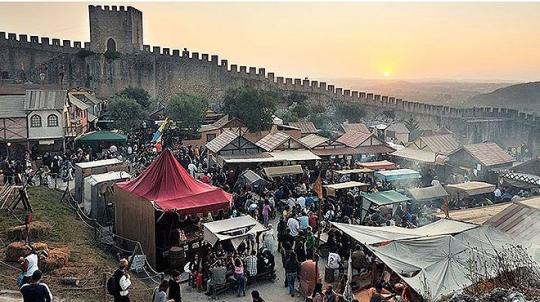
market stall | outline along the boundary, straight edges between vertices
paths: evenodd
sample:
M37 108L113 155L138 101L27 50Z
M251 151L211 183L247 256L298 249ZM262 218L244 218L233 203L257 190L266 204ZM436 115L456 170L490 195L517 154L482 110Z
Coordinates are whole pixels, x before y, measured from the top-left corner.
M436 185L434 186L419 188L410 188L406 190L406 195L410 197L417 204L421 203L438 202L442 202L448 195L448 194L442 185Z
M96 174L100 174L112 171L127 171L128 167L119 159L114 158L112 159L98 160L96 161L76 163L74 166L74 181L75 187L74 194L75 199L79 202L83 202L84 186L84 179L89 176Z
M206 223L203 224L204 232L204 241L213 246L218 242L226 241L230 241L235 249L246 239L258 237L260 233L267 231L265 227L249 215L247 215Z
M393 187L400 188L404 188L418 186L420 181L421 176L419 172L411 169L396 169L394 170L378 171L374 173L374 177L376 181L390 183Z
M369 184L353 181L348 181L350 182L337 183L335 184L325 185L326 191L328 196L332 196L332 197L336 196L336 192L339 190L346 190L355 188L359 188L362 191L366 191Z
M404 202L410 201L410 198L404 195L393 190L388 191L365 193L366 192L361 193L362 199L362 210L361 215L362 222L365 217L372 208L376 208L384 206L392 206ZM396 208L394 206L391 213L395 213Z
M264 173L268 178L281 177L285 176L303 174L304 172L301 165L292 165L290 166L281 166L269 167L263 168Z
M219 188L198 181L191 177L175 158L170 150L165 150L146 170L135 179L117 184L113 197L115 208L115 226L118 235L140 242L149 262L154 265L173 248L185 246L193 242L202 240L202 231L199 224L202 215L206 215L210 212L219 215L229 210L232 202L232 195Z
M358 168L356 169L334 170L332 172L332 181L334 182L338 182L345 177L349 180L354 181L358 181L364 179L370 178L374 171L372 169L366 168Z
M385 160L381 161L367 162L360 162L359 166L364 168L368 168L375 171L384 170L389 170L396 169L397 167L395 163Z
M260 176L260 175L249 169L247 169L239 176L237 181L234 187L234 190L239 190L243 187L246 186L250 186L252 190L252 191L259 192L264 188L269 185L269 182Z
M109 225L112 223L113 217L112 209L109 208L110 198L112 194L112 187L114 183L128 180L132 177L130 174L124 171L112 171L101 174L96 174L89 176L84 179L84 191L82 207L85 213L88 217L95 219L102 225Z
M446 191L449 193L451 204L454 208L465 207L473 207L486 204L490 204L493 202L489 199L496 188L495 185L488 183L475 181L471 181L458 184L450 184L445 187Z

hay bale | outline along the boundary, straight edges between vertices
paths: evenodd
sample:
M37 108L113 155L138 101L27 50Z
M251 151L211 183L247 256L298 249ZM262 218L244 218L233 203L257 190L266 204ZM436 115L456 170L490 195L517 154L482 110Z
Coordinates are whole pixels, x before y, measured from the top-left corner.
M70 252L69 248L57 248L49 250L49 251L47 256L39 259L38 265L40 269L44 272L50 272L56 269L62 268L62 267L66 266L69 260Z
M43 239L47 237L50 233L52 228L50 224L46 222L35 221L30 224L29 229L30 236L31 240L36 239ZM26 228L25 224L20 226L12 227L7 229L6 234L9 241L18 240L22 240L26 239Z
M12 243L7 246L5 250L6 260L8 262L17 262L20 257L24 257L25 255L25 249L26 243L21 241L17 241ZM37 242L35 243L31 243L31 245L35 251L48 251L48 247L46 243Z

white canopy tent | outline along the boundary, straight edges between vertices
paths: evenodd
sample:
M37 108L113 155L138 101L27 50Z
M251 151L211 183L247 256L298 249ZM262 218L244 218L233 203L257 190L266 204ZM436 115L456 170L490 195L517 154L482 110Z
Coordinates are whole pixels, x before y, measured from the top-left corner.
M395 272L418 293L428 300L435 300L472 285L471 274L476 273L484 276L495 277L497 273L494 254L504 255L503 249L515 247L517 243L513 241L511 237L491 227L484 226L468 230L454 236L447 235L396 240L384 245L377 246L367 245L369 249L391 269Z
M459 233L471 229L478 227L477 225L444 219L441 219L437 221L421 227L412 229L395 226L389 226L375 227L360 225L356 225L341 223L331 223L336 227L343 232L350 236L357 241L365 245L377 244L393 240L410 239Z
M204 232L204 240L213 246L219 241L230 240L236 250L243 240L251 236L255 236L259 233L267 231L265 227L249 215L237 217L206 223L203 224Z

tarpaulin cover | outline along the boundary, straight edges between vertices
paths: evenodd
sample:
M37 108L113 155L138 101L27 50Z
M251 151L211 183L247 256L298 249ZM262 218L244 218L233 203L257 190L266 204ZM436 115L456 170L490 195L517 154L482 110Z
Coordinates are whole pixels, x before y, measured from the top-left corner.
M229 209L232 199L232 195L225 192L221 189L201 182L194 179L189 174L178 162L170 150L165 150L144 172L135 179L117 184L119 188L155 203L157 207L164 211L176 211L183 214L192 214Z
M476 273L483 276L494 277L498 274L495 254L504 257L504 249L513 248L518 244L509 236L491 227L484 226L465 231L454 236L448 235L397 240L381 246L367 246L373 253L417 292L426 299L435 301L444 296L472 285L471 273Z
M441 199L448 196L448 194L445 190L441 185L437 185L433 186L420 188L411 188L407 189L407 195L411 197L414 201L426 201L438 199Z
M364 193L366 192L361 193L362 198L369 201L374 204L378 206L393 204L397 203L410 201L410 198L394 190L389 190L387 191L376 192L368 193Z
M244 216L236 217L228 219L211 222L203 224L204 230L204 240L213 246L219 241L230 240L234 247L237 248L243 240L250 236L255 236L260 232L268 231L265 227L256 220L250 216L246 215Z
M389 170L394 169L396 168L396 164L392 162L384 160L383 161L369 162L363 162L359 165L365 168L368 168L372 170Z
M440 220L418 228L406 228L395 226L384 226L378 227L359 225L354 225L342 223L331 223L336 227L343 232L350 236L355 240L365 245L377 244L393 240L417 238L442 235L455 234L474 228L478 227L477 225L444 219L440 219Z

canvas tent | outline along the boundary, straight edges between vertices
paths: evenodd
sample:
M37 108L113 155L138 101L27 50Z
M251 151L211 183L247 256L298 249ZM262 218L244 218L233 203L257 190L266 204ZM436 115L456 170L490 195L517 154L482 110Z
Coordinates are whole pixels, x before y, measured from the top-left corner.
M458 197L479 195L482 194L491 193L496 189L495 185L483 182L473 181L469 181L471 182L466 182L458 184L450 184L446 186L446 190L449 194L453 195L457 195Z
M504 255L504 249L510 248L520 244L507 235L491 227L477 227L469 224L453 222L449 220L440 220L434 223L415 229L408 229L396 227L372 227L343 224L333 224L338 228L366 246L371 251L387 266L401 277L410 287L427 300L435 300L471 285L471 263L476 263L475 272L488 276L495 276L497 272L494 263L494 254Z
M384 206L397 204L403 202L407 202L411 199L404 195L393 190L389 190L387 191L367 193L363 192L361 193L362 199L362 207L361 216L362 222L372 206Z
M249 215L236 217L207 223L203 223L204 233L204 240L214 246L218 241L231 240L232 245L236 249L244 239L250 236L257 236L259 233L267 231L265 227Z
M187 215L228 210L232 201L232 195L218 188L193 179L174 157L170 150L165 150L143 173L133 180L116 184L117 188L113 196L115 208L115 226L118 235L140 242L149 262L153 265L156 263L156 211Z
M433 186L420 188L410 188L406 190L409 197L413 200L417 202L425 202L443 199L449 195L444 188L440 185Z
M246 185L250 185L254 190L261 189L268 185L270 183L267 181L258 174L253 171L249 169L248 169L241 173L235 185L235 188L240 188Z
M418 238L428 236L435 236L451 234L456 234L479 226L478 225L443 219L437 221L418 228L407 228L395 226L382 226L378 227L359 225L355 225L343 223L331 223L337 228L357 241L365 245L369 245L378 244L393 240Z
M301 166L302 165L292 165L290 166L280 166L263 168L264 173L267 177L271 178L292 175L303 174L304 172Z
M121 160L114 158L115 159L96 160L98 161L84 162L76 163L74 169L75 198L79 202L83 202L84 186L84 179L89 176L95 174L100 174L112 171L127 171L127 166L125 166Z
M105 225L111 222L112 217L106 217L105 212L107 208L107 202L111 202L106 198L112 193L111 186L115 183L127 180L131 178L129 173L122 171L111 171L111 172L100 174L96 174L86 177L84 181L83 209L86 215L97 220L100 224Z

